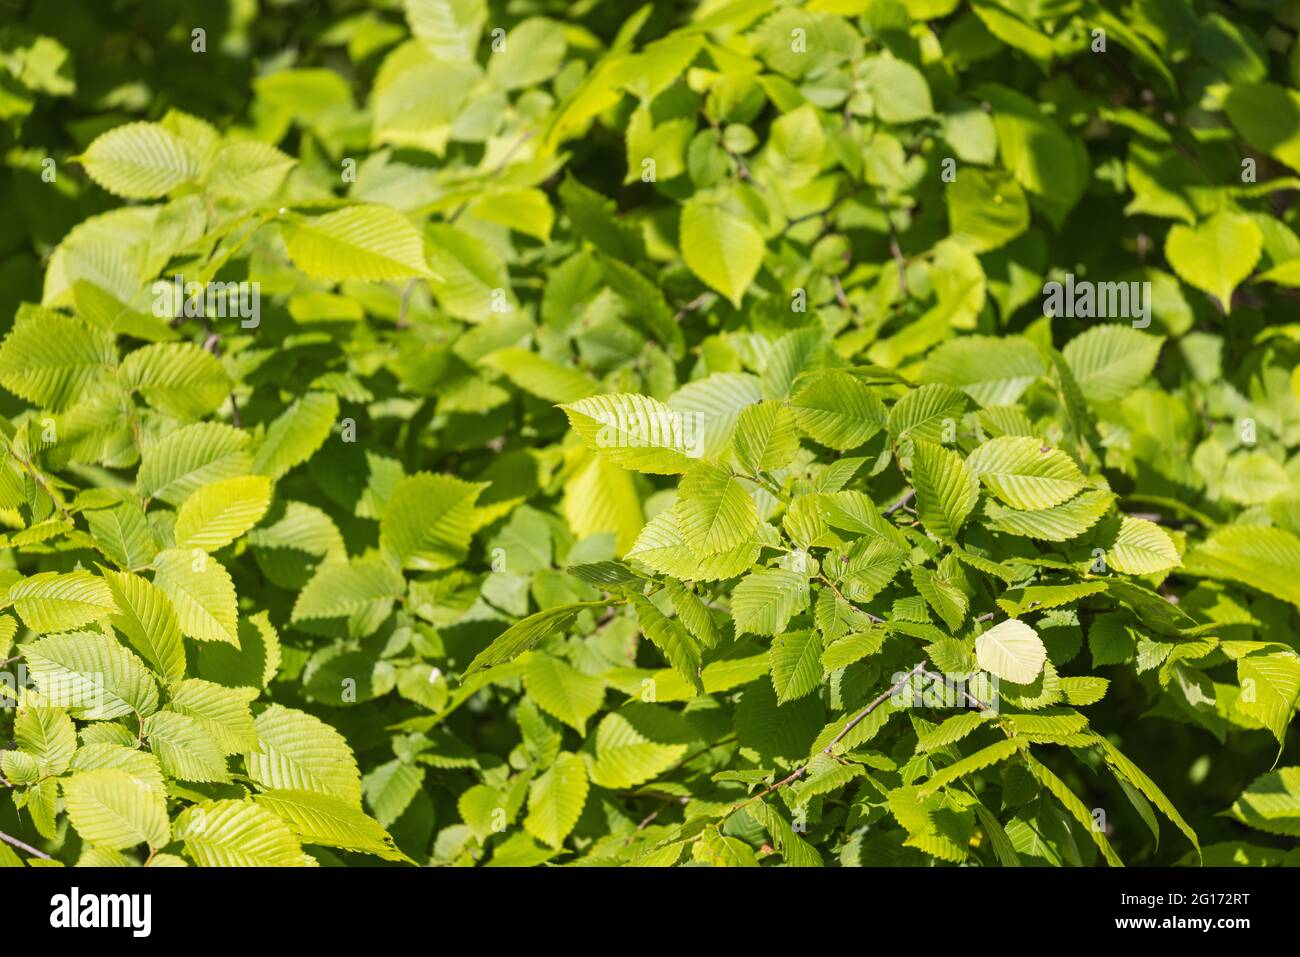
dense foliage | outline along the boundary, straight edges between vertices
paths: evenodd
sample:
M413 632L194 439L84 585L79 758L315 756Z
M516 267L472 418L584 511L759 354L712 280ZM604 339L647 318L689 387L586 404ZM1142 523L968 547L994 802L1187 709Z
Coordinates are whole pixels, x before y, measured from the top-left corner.
M1300 4L1198 0L754 0L646 5L552 0L0 0L1 308L0 650L5 666L0 864L1044 864L1297 863L1300 769L1291 725L1300 692L1300 325L1293 321L1300 267L1294 198L1300 186Z

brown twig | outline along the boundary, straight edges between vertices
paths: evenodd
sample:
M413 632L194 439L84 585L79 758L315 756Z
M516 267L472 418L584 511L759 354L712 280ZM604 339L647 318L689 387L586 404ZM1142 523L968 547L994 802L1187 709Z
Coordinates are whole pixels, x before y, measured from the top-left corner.
M924 659L855 714L825 748L819 753L831 754L835 746L855 727L876 709L881 704L895 694L915 675L924 673ZM757 794L735 805L722 816L724 821L738 810L778 790L803 776L811 765L811 759L783 779L771 785Z
M33 856L46 860L52 860L51 856L12 836L4 832L0 831L0 840L28 853Z
M993 712L992 707L978 699L963 687L959 687L958 689L963 697L976 708L982 711ZM924 669L924 662L918 666L921 675L933 681L945 681L944 676Z
M916 494L914 489L909 488L905 494L896 502L885 510L883 514L887 518L910 503Z
M711 293L705 292L696 297L677 311L673 318L674 323L680 323L688 313L695 311L702 307L711 297Z
M878 194L879 202L885 213L889 236L889 246L891 254L897 265L899 276L899 291L906 299L910 294L906 274L907 260L903 254L898 239L898 235L892 217L893 208L882 194Z
M866 617L875 624L884 624L885 620L859 607L847 598L843 593L829 578L824 575L819 575L820 580L826 584L839 599L847 604L853 611Z

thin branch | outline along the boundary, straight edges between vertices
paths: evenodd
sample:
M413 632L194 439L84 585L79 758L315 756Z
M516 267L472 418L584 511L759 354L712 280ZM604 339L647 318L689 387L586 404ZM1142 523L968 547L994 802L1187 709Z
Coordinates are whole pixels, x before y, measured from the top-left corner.
M924 673L924 659L887 689L861 709L852 717L835 737L820 753L831 754L835 746L880 705L895 694L916 675ZM803 776L811 765L809 760L786 777L753 796L732 807L723 817L724 821L736 811L778 790Z
M0 840L24 851L33 856L46 860L52 860L51 856L12 836L4 832L0 831Z
M910 503L916 494L914 489L909 488L905 494L896 502L887 508L883 514L887 518Z
M878 195L878 199L885 213L889 234L889 245L891 254L897 265L899 276L899 291L905 298L910 295L906 273L907 261L901 250L896 229L892 217L893 209L882 193Z
M973 706L981 711L994 712L993 708L974 696L963 687L958 686L958 689L961 695ZM944 682L945 680L944 676L924 669L922 661L922 665L918 666L922 675L930 680Z
M697 310L710 300L712 293L706 292L701 294L689 302L676 312L673 318L674 323L680 323L685 317L689 313Z
M509 149L503 156L493 171L492 176L499 176L506 168L519 150L533 138L536 134L535 130L530 129L519 138Z
M829 578L823 574L818 576L820 580L826 584L839 599L847 604L853 611L866 617L874 623L879 624L884 624L886 620L862 609L848 599L842 592Z
M916 674L927 674L924 669L925 662L923 660L902 677L893 685L856 714L826 747L823 753L829 754L832 750L854 727L868 716L874 709L901 689Z

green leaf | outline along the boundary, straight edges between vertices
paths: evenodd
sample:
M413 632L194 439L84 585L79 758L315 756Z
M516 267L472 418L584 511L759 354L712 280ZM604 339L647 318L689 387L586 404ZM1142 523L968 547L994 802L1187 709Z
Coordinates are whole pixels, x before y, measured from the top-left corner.
M1289 836L1300 836L1300 767L1283 767L1260 776L1245 789L1234 803L1230 811L1235 819L1249 826L1268 833Z
M72 825L84 841L111 849L123 850L144 843L156 850L170 842L171 833L164 798L124 771L109 768L76 772L62 781L63 798Z
M935 443L942 443L945 439L945 434L951 432L948 438L954 438L957 424L966 410L967 400L961 392L949 386L935 383L921 386L910 391L896 402L889 411L887 425L890 435L896 439L922 439Z
M144 511L134 503L124 503L115 508L94 510L86 513L87 523L98 547L115 563L124 569L135 569L147 565L158 551Z
M292 220L284 226L286 247L293 263L313 279L335 282L345 280L392 280L427 277L431 274L425 259L423 238L410 221L390 207L376 204L362 204L345 208L310 219Z
M199 171L197 162L183 142L160 123L135 122L118 126L98 136L79 158L88 175L106 190L127 199L152 199L161 197L195 178Z
M389 602L401 597L405 590L405 582L399 571L386 561L365 559L346 562L338 561L321 563L316 573L299 594L291 615L292 621L345 617L365 611L376 603Z
M586 768L583 761L578 755L561 752L551 766L533 782L529 796L529 812L524 821L524 828L530 834L553 847L559 848L576 824L586 803L589 787Z
M353 852L371 854L386 860L415 863L399 849L393 839L381 825L358 809L334 797L312 791L296 789L275 789L255 795L253 799L256 804L269 810L286 823L300 842L307 844L341 848Z
M660 573L677 577L687 581L709 581L731 578L751 568L758 558L761 546L756 541L746 542L728 551L712 556L698 557L686 544L680 532L674 509L661 512L646 524L626 557L642 563Z
M1284 743L1286 731L1294 714L1297 702L1300 697L1300 658L1291 652L1241 657L1237 663L1238 680L1242 691L1236 700L1236 709L1257 720L1273 734L1281 747Z
M165 773L185 781L226 783L230 778L224 754L213 734L197 719L173 710L161 710L150 716L144 723L142 731Z
M298 161L269 144L253 141L237 141L226 144L213 157L207 180L209 192L221 198L246 202L266 201L274 195L289 172L296 166Z
M688 200L682 210L680 227L681 247L686 264L703 282L723 295L737 308L754 279L762 263L766 246L762 235L753 221L730 204L717 199L697 195Z
M472 234L448 225L432 224L425 228L429 251L429 261L435 274L429 284L442 307L451 315L470 322L485 322L495 314L517 309L507 266L493 248Z
M148 715L157 709L159 701L156 683L141 660L110 637L94 632L75 632L48 636L21 647L30 675L49 704L67 709L76 716L94 720L106 720L129 714Z
M118 375L119 381L124 388L139 392L145 401L159 410L182 420L194 420L211 413L228 400L232 385L231 380L215 356L199 346L188 343L159 343L145 346L131 353L123 360Z
M597 728L594 746L595 760L589 765L590 781L603 788L612 789L632 788L652 779L671 767L686 754L687 745L658 740L643 731L653 731L653 728L640 726L625 712L611 712L604 717Z
M918 735L917 752L927 752L945 748L962 740L994 717L991 713L984 711L970 711L946 719L939 725Z
M677 505L674 512L683 540L692 551L701 556L715 555L741 545L754 535L758 524L758 514L753 499L727 469L700 462L684 475L679 486Z
M836 671L879 651L885 638L885 632L879 628L866 631L850 634L836 640L824 649L821 654L822 665L828 671Z
M1194 227L1178 224L1170 229L1166 239L1165 254L1170 265L1182 280L1215 296L1225 313L1231 313L1233 291L1255 268L1263 247L1263 236L1255 222L1246 215L1222 212Z
M946 199L953 240L978 254L1000 248L1024 232L1030 225L1029 206L1023 190L1010 174L1000 171L987 172L968 168L946 187ZM970 340L953 340L953 342L966 342Z
M605 683L598 678L580 672L558 659L536 653L530 657L523 676L525 688L529 696L540 708L574 729L581 735L585 735L587 720L600 709L605 697Z
M772 643L770 657L772 683L777 695L778 705L807 695L820 683L823 672L821 635L816 631L807 629L778 635Z
M1088 808L1068 787L1065 783L1044 765L1025 754L1025 761L1030 771L1038 781L1052 793L1091 838L1102 852L1109 866L1122 866L1122 862L1114 851L1102 830L1094 826L1092 816Z
M14 739L21 750L36 759L42 775L59 774L68 769L73 755L78 746L74 726L64 709L27 703L18 708L14 714L13 727Z
M952 386L964 392L982 406L1012 405L1031 384L1045 374L1046 368L1039 350L1024 339L1004 339L982 336L968 336L953 339L941 344L928 357L921 373L922 381Z
M221 423L203 422L186 426L171 432L143 450L137 478L137 489L144 499L157 498L169 504L179 505L198 488L209 483L248 474L252 466L252 457L246 450L249 440L246 433Z
M1092 402L1108 402L1122 399L1143 383L1152 372L1164 340L1122 325L1104 325L1092 328L1075 337L1064 346L1063 354L1085 397Z
M128 732L123 736L130 741L130 745L101 742L86 744L76 750L72 757L70 768L75 772L107 768L122 770L160 797L166 797L167 791L161 767L156 757L149 752L136 749L134 735ZM110 725L120 729L125 732L121 725Z
M170 707L180 714L194 718L215 741L224 754L240 753L254 749L257 745L257 733L249 706L260 694L259 688L231 688L198 678L187 678L176 685L172 692Z
M236 594L231 577L223 565L200 550L168 549L156 556L154 583L173 604L182 634L199 641L223 642L239 647Z
M539 85L552 77L563 66L566 49L565 30L562 24L544 17L530 17L520 22L505 35L503 49L489 59L488 78L495 86L510 90Z
M599 384L579 370L559 364L522 348L506 348L491 353L483 357L480 362L503 375L520 388L546 401L559 404L574 402L600 392Z
M1047 657L1046 650L1037 632L1027 624L1017 619L1007 619L990 628L977 637L975 644L975 655L980 667L1006 681L1023 685L1032 683L1042 671Z
M399 818L422 789L425 775L425 771L397 759L378 766L363 778L363 787L366 799L381 826L389 827Z
M747 406L738 415L732 440L736 459L741 468L751 473L768 472L788 466L797 454L799 447L795 418L789 407L770 400Z
M79 570L67 573L43 572L15 582L8 588L8 599L26 626L38 633L44 633L71 630L98 619L104 618L116 610L111 592L104 580L86 571Z
M1116 540L1106 551L1106 561L1116 570L1129 574L1148 574L1163 571L1181 564L1175 545L1163 528L1147 520L1123 516Z
M998 741L943 768L931 776L920 788L920 795L925 796L960 779L965 776L1007 759L1023 750L1018 740L1012 738Z
M611 394L594 396L561 406L574 430L588 446L613 463L637 471L659 474L673 474L687 471L701 454L703 437L696 420L687 414L676 411L652 398L636 394Z
M912 463L912 479L917 495L918 514L926 529L943 539L954 540L973 508L978 498L978 484L958 454L928 441L916 441Z
M1300 538L1283 529L1263 526L1227 525L1216 529L1185 557L1186 570L1192 574L1239 582L1300 607Z
M1007 508L990 501L986 509L987 519L986 526L995 531L1052 542L1062 542L1076 537L1095 525L1110 509L1115 495L1103 490L1085 491L1063 503L1044 509L1023 510Z
M682 416L684 426L688 426L692 454L698 454L710 460L722 457L738 424L738 418L745 409L763 399L761 385L757 377L748 374L720 372L686 383L668 398L667 405Z
M816 441L833 449L846 450L856 448L885 426L886 416L883 404L870 388L848 373L831 370L813 373L800 380L800 388L790 400L790 405L800 428Z
M421 472L404 478L394 486L380 524L380 542L406 568L434 570L450 567L462 561L478 524L475 503L484 486L448 476Z
M1115 774L1125 780L1154 804L1191 842L1200 851L1199 839L1194 831L1159 787L1136 765L1103 736L1098 736L1098 741L1104 753L1107 763Z
M807 606L809 593L807 575L786 569L775 568L758 570L747 575L738 583L732 595L731 608L737 635L748 632L764 635L775 635L783 631L793 615Z
M669 662L695 690L697 694L704 694L705 690L700 676L701 666L701 653L697 642L682 624L665 616L647 599L634 595L632 599L639 623L645 636L661 651Z
M166 595L152 583L136 575L106 571L105 578L117 609L109 618L112 624L165 682L171 683L183 678L185 671L185 653L182 643L181 632L174 609Z
M602 601L587 601L562 605L538 612L513 624L498 636L474 658L464 672L465 678L477 671L512 660L524 652L534 647L545 637L565 631L581 611L588 608L605 607L607 603Z
M486 19L487 12L484 0L403 0L403 5L412 34L421 40L439 59L452 61L472 59L477 48L480 33Z
M269 478L253 475L219 481L204 486L187 498L178 513L175 529L175 541L178 548L198 548L213 552L235 541L260 521L270 504L271 484Z
M1300 170L1300 139L1294 125L1286 120L1300 113L1300 94L1273 83L1235 83L1223 101L1224 110L1232 123L1253 147L1277 158L1295 170Z
M1082 489L1085 481L1077 465L1061 451L1044 447L1036 438L1004 436L991 439L974 450L966 460L966 467L1005 503L1017 509L1046 509L1064 502Z
M258 747L244 755L249 777L266 788L305 790L332 796L351 807L361 808L360 774L351 749L341 734L315 716L272 703L255 720Z
M863 87L872 96L877 117L885 123L898 124L915 122L929 117L933 113L930 91L923 74L911 64L887 54L868 58L863 64L861 75Z
M1091 178L1088 154L1082 142L1067 134L1036 101L1004 86L989 83L978 87L978 94L991 105L1002 163L1058 229L1082 196ZM987 25L995 23L986 15L997 9L991 5L981 4L975 9ZM998 23L1003 24L1015 21L1005 15ZM1023 32L1018 32L1015 42L1026 36ZM1047 40L1038 33L1037 38Z
M60 412L80 399L117 359L112 335L76 319L48 310L20 312L11 330L0 345L0 385L27 401Z
M295 402L270 425L253 461L252 472L277 480L297 465L304 462L320 449L329 435L338 415L338 398L330 393L309 392Z
M198 803L187 808L175 819L175 838L184 842L186 853L201 866L288 867L307 866L312 862L303 853L297 840L283 820L270 811L251 801L220 800Z
M586 466L578 468L564 486L563 512L574 534L579 538L602 533L613 533L615 537L615 554L625 555L633 546L644 525L641 501L631 473L595 454L589 452Z
M919 593L944 622L950 632L956 632L965 618L969 608L969 599L958 585L945 576L915 565L911 570L912 579Z
M789 186L799 186L813 179L819 171L826 141L816 110L809 103L781 116L772 123L767 158L778 181Z

